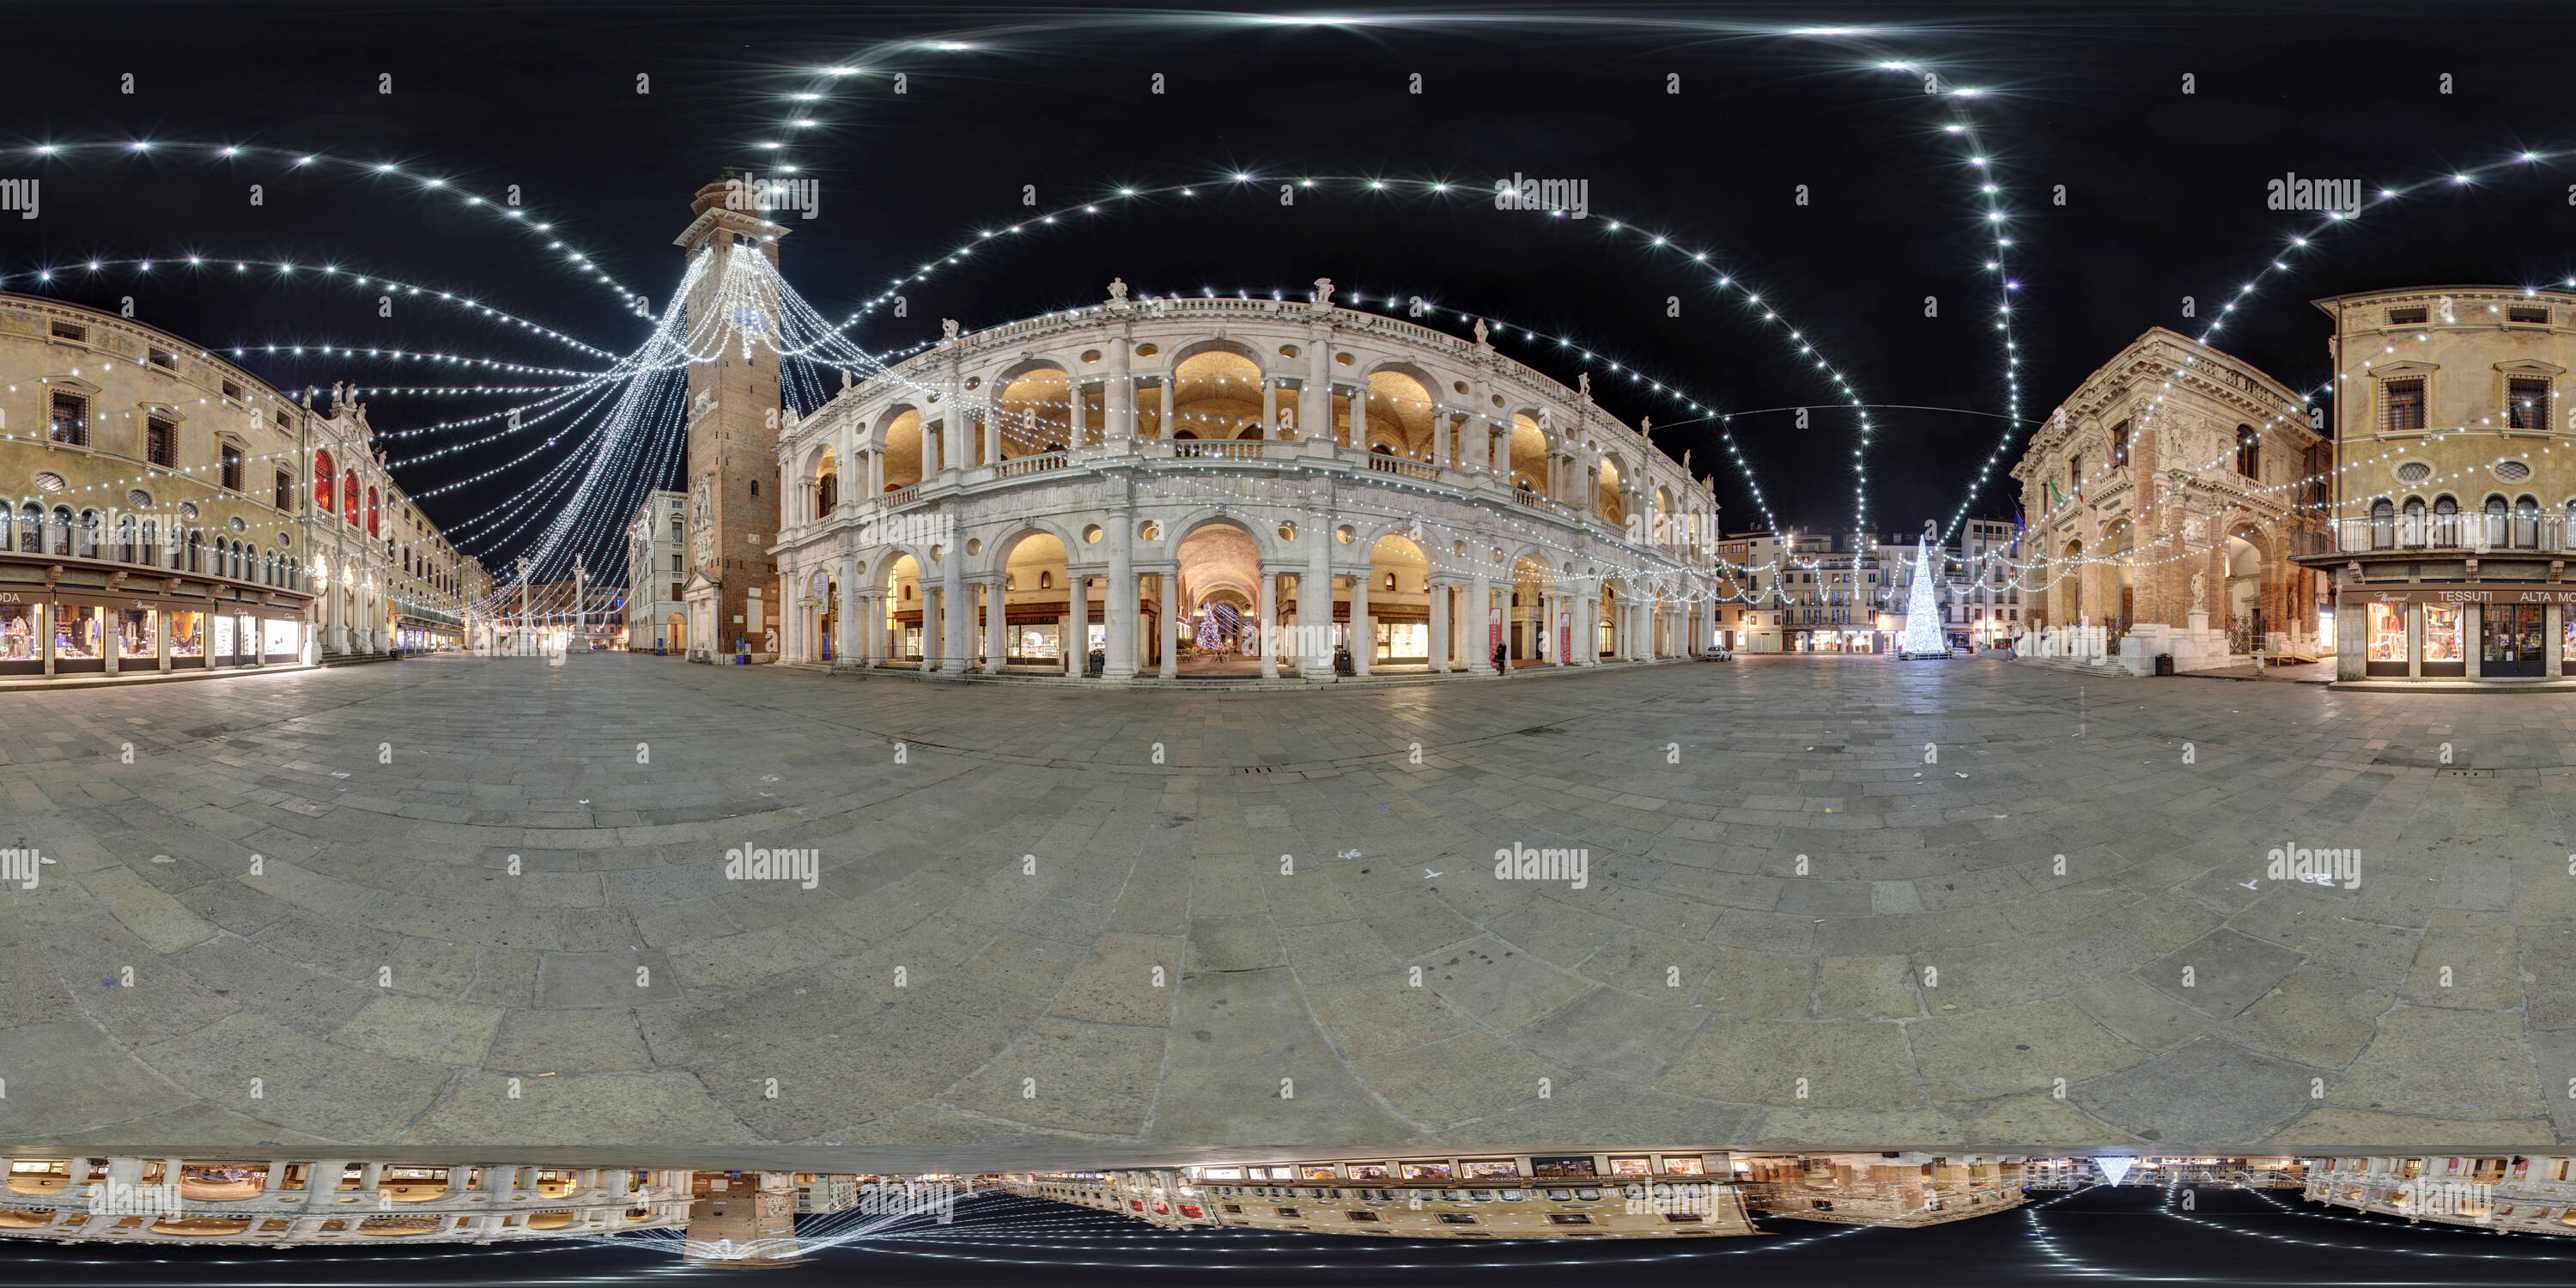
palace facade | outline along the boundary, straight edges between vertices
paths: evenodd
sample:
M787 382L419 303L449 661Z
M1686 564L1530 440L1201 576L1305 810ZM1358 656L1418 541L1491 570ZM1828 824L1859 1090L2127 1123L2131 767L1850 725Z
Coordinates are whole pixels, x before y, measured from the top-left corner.
M2331 579L2337 603L2338 679L2363 683L2462 682L2509 685L2576 676L2576 590L2563 576L2576 510L2576 450L2555 400L2557 384L2576 363L2576 294L2510 287L2436 286L2347 294L2315 302L2335 321L2332 350L2338 375L2331 542L2303 561Z
M1526 665L1696 657L1713 643L1716 502L1709 487L1591 399L1475 341L1334 304L1327 280L1311 302L1172 298L1131 301L1118 283L1106 302L962 335L850 387L779 435L776 466L786 483L778 545L785 658L948 671L1095 674L1110 682L1208 671L1327 678L1346 650L1348 671L1495 672L1496 649Z
M2232 355L2159 327L2152 328L2084 380L2046 419L2013 469L2027 523L2026 562L2018 578L2025 628L2102 627L2126 670L2145 675L2158 654L2171 654L2178 669L2224 666L2232 656L2311 649L2318 634L2322 581L2295 560L2322 540L2318 513L2331 446L2297 393Z
M21 1156L5 1159L6 1189L0 1189L0 1236L67 1241L262 1244L273 1246L394 1242L494 1243L532 1239L596 1236L643 1230L689 1230L696 1193L706 1184L685 1170L545 1166L499 1162L467 1165L236 1156L216 1159L120 1155L106 1158Z
M2418 1221L2432 1221L2536 1234L2576 1235L2576 1158L2548 1154L2533 1156L2397 1156L2308 1158L2304 1198L2321 1203Z
M361 405L337 387L325 407L314 390L294 398L214 354L120 316L46 299L0 295L0 677L107 675L299 663L465 644L465 605L485 590L481 568L455 551L394 484Z
M1624 1238L1755 1234L1727 1153L1642 1150L1612 1153L1318 1159L1292 1163L1130 1169L1011 1177L1011 1192L1112 1212L1159 1226L1236 1226L1279 1231L1458 1239Z

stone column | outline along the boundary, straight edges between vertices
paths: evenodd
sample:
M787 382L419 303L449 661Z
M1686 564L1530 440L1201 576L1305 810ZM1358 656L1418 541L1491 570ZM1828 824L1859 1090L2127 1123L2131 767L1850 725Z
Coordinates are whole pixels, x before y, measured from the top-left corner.
M1067 445L1068 449L1078 449L1084 446L1088 428L1086 424L1087 400L1084 385L1077 379L1069 379L1068 438Z
M1103 673L1104 680L1125 680L1135 678L1138 657L1137 636L1138 599L1132 565L1133 515L1121 508L1110 515L1109 566L1105 589L1106 654Z
M1134 395L1132 379L1132 341L1122 333L1109 341L1111 371L1105 386L1107 425L1107 442L1123 451L1132 451L1136 428L1133 403ZM1113 609L1108 617L1113 624L1117 619Z
M1176 678L1180 615L1178 607L1178 579L1176 570L1157 573L1160 612L1158 630L1161 656L1158 667L1158 677L1166 680Z
M1580 600L1580 620L1577 624L1574 653L1582 666L1597 666L1599 661L1601 604L1598 583L1588 585Z
M938 603L941 589L925 577L917 583L922 615L920 634L922 654L917 667L926 674L937 666L940 654L940 639L943 629L944 605Z
M1301 661L1301 673L1311 678L1328 678L1333 674L1331 636L1333 597L1330 550L1334 541L1330 514L1320 513L1311 516L1311 541L1307 571L1299 576L1299 626L1311 628L1300 632L1308 654Z
M1332 335L1327 327L1309 327L1306 354L1309 368L1300 391L1299 433L1301 438L1323 438L1329 440L1333 437L1330 374ZM1301 576L1300 597L1301 604L1308 596Z
M985 585L986 602L985 643L988 673L997 675L1005 672L1009 648L1006 608L1006 592L1004 578L997 576L988 579Z
M1452 656L1450 626L1450 606L1451 588L1446 581L1431 580L1426 582L1429 605L1429 653L1430 668L1435 675L1449 673Z
M1258 437L1264 441L1278 438L1278 378L1265 374L1262 378L1263 403L1262 408L1262 425Z
M1471 674L1484 675L1501 674L1494 665L1492 634L1490 627L1491 589L1489 574L1480 566L1471 576L1464 629L1471 643L1467 651L1468 669Z
M1175 407L1174 402L1175 393L1169 362L1166 358L1167 372L1158 379L1159 407L1158 433L1163 440L1170 441L1176 437Z
M983 426L984 464L988 466L997 466L1002 460L1002 448L1000 418L997 407L988 401L978 409Z
M2467 679L2482 679L2483 606L2475 603L2463 604L2461 626L2462 648Z
M963 547L953 546L945 551L942 574L941 617L941 672L962 674L967 668L973 617L973 602L963 575Z
M840 660L846 663L859 658L862 615L861 608L866 598L856 590L857 580L856 564L844 567L840 581L842 601L838 606L840 617L840 638L836 643L836 651Z
M1261 665L1261 678L1269 680L1278 678L1277 635L1278 602L1276 588L1279 572L1265 564L1260 570L1256 608L1256 629Z
M1374 650L1373 627L1369 619L1368 606L1373 571L1364 555L1361 565L1350 577L1350 647L1353 654L1355 677L1364 678L1371 674L1371 661Z
M1068 569L1068 580L1070 592L1069 615L1071 626L1070 637L1061 643L1068 656L1067 674L1080 678L1087 676L1088 631L1089 627L1088 576Z

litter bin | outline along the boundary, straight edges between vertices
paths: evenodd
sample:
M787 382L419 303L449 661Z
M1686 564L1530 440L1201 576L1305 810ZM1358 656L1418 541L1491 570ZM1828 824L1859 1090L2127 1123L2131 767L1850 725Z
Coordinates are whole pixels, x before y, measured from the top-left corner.
M2154 674L2163 678L2175 675L2173 656L2169 654L2158 654L2155 659Z

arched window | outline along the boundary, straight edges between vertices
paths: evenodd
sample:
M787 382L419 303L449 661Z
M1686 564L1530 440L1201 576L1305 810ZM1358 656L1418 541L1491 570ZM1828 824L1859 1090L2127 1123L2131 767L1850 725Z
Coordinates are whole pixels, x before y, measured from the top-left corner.
M818 483L816 509L818 519L828 518L835 512L837 505L837 474L827 473L822 475Z
M119 516L117 524L115 557L119 562L133 563L139 560L141 549L138 539L138 529L136 521L131 515Z
M2537 499L2528 493L2517 498L2514 507L2513 543L2516 548L2533 549L2538 547L2539 512Z
M190 531L186 539L185 560L184 569L193 572L205 572L203 558L203 533L198 531Z
M371 538L379 536L379 505L380 501L378 490L372 486L366 489L366 530Z
M1397 588L1397 575L1392 572L1386 574L1383 589L1389 592L1394 592Z
M332 456L327 450L317 449L314 457L315 467L314 500L318 512L326 516L335 510L334 476L336 468Z
M2395 508L2390 500L2383 498L2373 503L2371 510L2371 549L2391 549L2395 543Z
M343 471L342 482L343 510L346 523L354 528L359 522L360 501L358 480L353 469Z
M25 553L42 553L43 509L30 501L21 507L17 550Z
M92 510L82 510L79 521L79 545L78 550L80 557L99 558L100 529L101 519L98 511Z
M1052 571L1042 571L1039 576L1038 588L1042 590L1053 588ZM2576 511L2576 502L2571 502L2571 509Z
M2399 531L2399 543L2410 547L2423 545L2426 538L2424 501L2419 497L2411 497L2404 503Z
M2236 470L2241 476L2251 479L2259 479L2260 453L2260 435L2252 426L2240 424L2237 429L2236 440Z

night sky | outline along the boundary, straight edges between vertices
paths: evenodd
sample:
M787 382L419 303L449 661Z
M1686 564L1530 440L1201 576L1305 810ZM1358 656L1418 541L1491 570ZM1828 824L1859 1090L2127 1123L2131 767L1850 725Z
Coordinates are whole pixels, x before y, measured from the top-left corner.
M1389 293L1504 322L1503 349L1569 381L1589 348L1601 401L1715 473L1730 528L1762 521L1709 423L1605 367L1613 360L1732 412L1743 454L1783 524L1846 527L1853 517L1852 413L1769 411L1831 401L1812 361L1713 276L1740 275L1873 403L1949 410L1882 410L1868 459L1871 527L1893 532L1957 512L2008 428L1995 277L2009 276L2031 417L2150 324L2198 335L2245 281L2264 279L2219 341L2300 389L2326 379L2325 320L2306 301L2336 291L2430 282L2552 283L2576 271L2559 241L2576 222L2554 76L2511 53L2557 48L2576 18L2547 8L2287 6L2251 14L2190 6L1909 7L1453 9L1324 25L1086 10L674 4L449 4L395 6L18 4L9 15L21 60L0 88L0 178L42 178L40 219L0 218L0 285L135 312L206 346L389 346L589 370L600 360L524 330L407 300L388 321L365 293L314 275L186 270L174 257L327 263L471 296L616 353L634 348L647 324L564 257L575 250L657 305L676 280L689 195L727 165L820 180L821 210L784 244L788 278L829 317L1030 210L1107 200L1100 213L999 242L906 288L908 318L870 317L854 334L879 351L915 346L951 316L973 328L1099 298L1113 274L1142 292L1302 292L1317 275L1382 302ZM2264 268L2320 217L2266 209L2265 182L2289 172L2413 190ZM510 383L518 377L356 359L254 355L247 365L282 385ZM1507 174L1587 179L1591 220L1492 210L1490 182ZM380 429L417 428L525 398L374 396ZM552 455L430 499L450 526L508 500ZM402 467L414 494L485 472L523 447L520 440ZM514 184L567 251L460 202ZM2016 244L1997 275L1978 175L1991 173ZM1971 509L2006 516L2016 503L2000 467ZM257 148L399 167L383 175ZM1277 181L1323 178L1282 210ZM150 274L85 261L154 257ZM1191 183L1197 194L1114 198Z
M992 1197L959 1208L956 1224L824 1251L801 1265L758 1272L762 1284L1120 1285L1297 1284L1492 1286L1582 1283L1799 1285L1890 1283L1937 1286L2170 1280L2222 1285L2563 1284L2576 1274L2576 1239L2505 1235L2332 1211L2285 1193L2201 1189L2190 1212L2164 1189L2130 1186L2037 1196L2023 1209L1918 1230L1877 1229L1764 1218L1762 1237L1656 1241L1441 1242L1203 1230L1164 1231L1104 1213L1034 1200ZM550 1250L416 1249L353 1255L334 1249L244 1257L211 1249L101 1249L0 1246L0 1270L12 1283L492 1285L681 1279L729 1282L732 1272L685 1269L671 1253L577 1245Z

